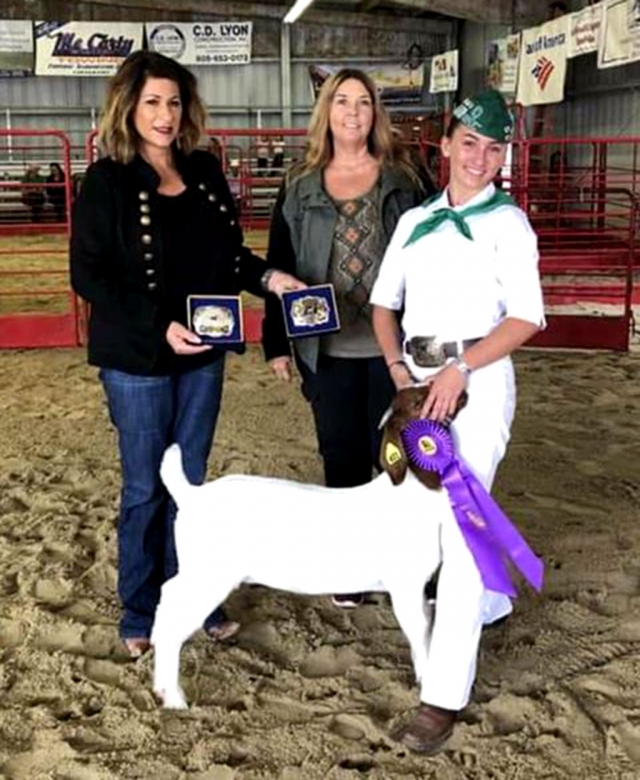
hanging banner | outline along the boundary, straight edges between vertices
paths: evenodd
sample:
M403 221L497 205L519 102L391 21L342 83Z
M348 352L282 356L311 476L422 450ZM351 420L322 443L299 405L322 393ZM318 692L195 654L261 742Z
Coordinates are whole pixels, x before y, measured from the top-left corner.
M458 87L458 50L455 49L433 57L431 61L430 89L430 93L447 92L456 91Z
M186 65L224 65L247 64L251 62L252 22L217 22L171 23L146 23L145 27L149 49L170 57Z
M409 68L402 65L385 64L377 64L359 65L358 68L367 74L374 82L381 100L386 105L396 105L410 103L421 103L424 83L424 68L421 63L415 68ZM314 97L316 98L325 80L346 66L346 64L327 64L309 65L309 70Z
M520 32L502 39L494 40L489 43L488 50L487 85L503 93L512 94L516 93L520 53Z
M86 22L53 22L37 21L35 25L36 63L36 75L49 76L110 76L114 74L121 63L131 52L142 48L143 36L143 23L107 22L98 21Z
M554 103L563 101L566 71L569 16L565 15L541 26L523 31L517 95L517 102L525 106Z
M34 59L33 26L31 21L7 20L0 22L0 77L7 76L24 76L32 74L34 69Z
M598 68L603 69L627 64L640 59L640 0L604 0L603 5L601 27L598 50Z
M584 54L598 51L598 42L602 16L602 2L591 6L588 6L581 11L571 14L569 24L569 34L567 50L567 57L572 58Z

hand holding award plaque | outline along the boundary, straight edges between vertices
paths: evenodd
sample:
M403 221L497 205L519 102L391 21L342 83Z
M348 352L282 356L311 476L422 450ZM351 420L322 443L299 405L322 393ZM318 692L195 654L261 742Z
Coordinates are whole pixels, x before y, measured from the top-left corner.
M240 296L203 295L189 295L187 299L187 314L189 329L199 336L203 344L216 345L240 344L244 341L242 307Z
M298 338L321 335L341 330L333 284L323 284L283 293L282 301L286 331L289 338Z

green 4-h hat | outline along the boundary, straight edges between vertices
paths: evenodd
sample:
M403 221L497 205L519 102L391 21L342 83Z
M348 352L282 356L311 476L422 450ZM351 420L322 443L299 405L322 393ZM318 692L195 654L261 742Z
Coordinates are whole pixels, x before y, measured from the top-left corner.
M474 96L466 98L453 112L453 116L466 126L481 134L503 143L507 143L512 140L514 124L513 119L500 92L493 89L488 89Z

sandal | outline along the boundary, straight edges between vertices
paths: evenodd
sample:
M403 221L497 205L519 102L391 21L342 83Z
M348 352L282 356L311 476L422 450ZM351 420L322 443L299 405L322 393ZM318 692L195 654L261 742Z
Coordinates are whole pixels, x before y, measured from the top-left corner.
M124 638L123 641L124 647L130 658L137 659L146 653L151 649L151 643L148 637L132 637L130 638Z
M225 620L212 626L205 628L207 634L213 641L224 641L234 636L240 630L240 623L228 620Z

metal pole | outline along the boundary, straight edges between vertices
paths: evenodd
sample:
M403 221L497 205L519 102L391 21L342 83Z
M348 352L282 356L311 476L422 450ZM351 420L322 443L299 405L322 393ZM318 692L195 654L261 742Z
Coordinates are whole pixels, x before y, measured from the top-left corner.
M292 127L291 96L291 25L287 24L281 24L281 49L280 53L282 119L282 127Z
M10 132L7 137L7 142L8 158L9 162L14 162L13 153L13 149L12 136ZM12 127L11 116L11 109L7 108L6 111L6 130L11 131Z

